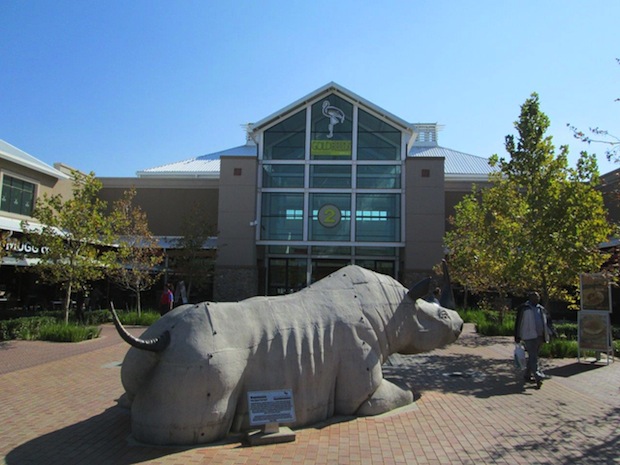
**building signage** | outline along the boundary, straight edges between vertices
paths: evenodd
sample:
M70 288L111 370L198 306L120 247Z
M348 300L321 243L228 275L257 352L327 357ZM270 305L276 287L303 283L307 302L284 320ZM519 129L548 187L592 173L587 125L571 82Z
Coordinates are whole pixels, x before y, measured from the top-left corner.
M311 140L311 155L316 156L343 156L350 157L352 152L352 142L349 140Z
M330 228L337 226L340 223L342 215L340 209L336 206L332 204L326 204L321 207L318 212L318 221L323 227Z
M293 397L292 390L286 390L263 391L254 391L248 392L248 402L250 421L250 425L265 425L269 423L290 423L296 420L294 409Z
M335 106L331 105L329 100L325 100L322 104L322 111L323 115L327 117L329 121L328 126L328 132L327 138L331 139L333 136L334 125L344 123L345 119L345 114L343 110Z
M41 254L45 254L49 252L49 247L44 246L40 248L35 246L28 242L23 242L19 240L8 240L5 246L5 250L8 252L18 253L33 254L37 255Z

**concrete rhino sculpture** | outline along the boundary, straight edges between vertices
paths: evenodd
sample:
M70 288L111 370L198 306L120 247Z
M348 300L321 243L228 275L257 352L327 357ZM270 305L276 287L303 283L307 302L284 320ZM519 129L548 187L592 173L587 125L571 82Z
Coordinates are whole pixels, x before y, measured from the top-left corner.
M411 354L426 352L453 342L460 336L463 322L456 312L419 298L428 291L429 279L409 291L393 278L356 266L347 266L297 293L274 297L256 297L234 303L202 303L178 307L153 324L139 339L126 332L114 314L118 331L131 346L122 364L121 377L131 409L132 433L137 440L153 444L187 444L208 443L224 437L231 431L242 431L249 428L247 392L289 389L293 392L296 421L293 426L303 426L322 421L334 415L376 415L413 402L413 394L383 379L382 365L392 353Z

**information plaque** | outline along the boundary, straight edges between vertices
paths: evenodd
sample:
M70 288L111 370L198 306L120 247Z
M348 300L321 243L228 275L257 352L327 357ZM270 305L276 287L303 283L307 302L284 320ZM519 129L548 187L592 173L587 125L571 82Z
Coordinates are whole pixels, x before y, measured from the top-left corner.
M274 423L290 423L295 422L295 415L292 390L284 390L262 391L252 391L248 392L249 419L252 426L263 425Z

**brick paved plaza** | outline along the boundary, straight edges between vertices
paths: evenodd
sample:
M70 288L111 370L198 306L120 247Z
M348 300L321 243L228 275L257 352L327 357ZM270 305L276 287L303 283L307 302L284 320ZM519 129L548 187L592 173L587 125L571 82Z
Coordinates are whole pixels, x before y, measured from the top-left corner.
M113 327L106 325L99 340L75 344L16 341L0 343L0 390L2 397L0 416L0 457L9 465L40 464L232 464L292 464L299 465L322 464L425 464L508 464L620 464L620 360L608 365L581 363L574 359L548 361L546 372L552 377L538 390L524 384L515 374L511 362L513 345L509 337L486 338L477 336L469 325L459 341L448 348L417 356L396 356L385 370L387 377L399 383L405 383L415 392L417 400L412 406L379 417L361 418L337 418L332 421L297 430L295 442L253 447L245 445L241 436L232 436L225 442L194 448L144 446L131 439L129 412L116 404L123 391L120 379L120 365L128 347L116 334ZM131 329L137 335L141 329Z

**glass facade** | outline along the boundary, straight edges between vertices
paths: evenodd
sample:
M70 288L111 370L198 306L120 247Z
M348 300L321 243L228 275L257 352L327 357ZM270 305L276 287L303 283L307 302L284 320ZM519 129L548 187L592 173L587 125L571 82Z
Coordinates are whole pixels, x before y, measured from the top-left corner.
M263 148L259 156L260 171L259 184L260 231L257 235L258 245L265 245L266 289L267 294L280 294L297 290L352 262L397 277L400 256L399 251L404 245L401 213L403 198L404 137L402 131L343 97L334 93L308 103L304 109L266 129L263 134Z

